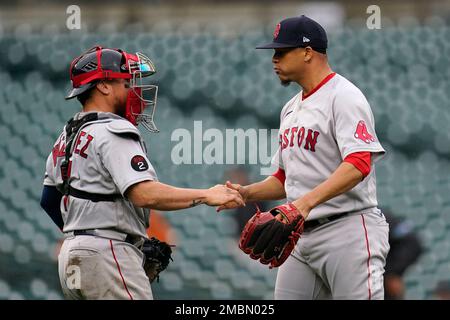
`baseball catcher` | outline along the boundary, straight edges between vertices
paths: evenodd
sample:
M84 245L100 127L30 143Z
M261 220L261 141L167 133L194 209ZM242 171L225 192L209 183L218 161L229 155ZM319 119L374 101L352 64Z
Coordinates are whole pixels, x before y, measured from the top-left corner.
M223 205L235 201L240 205L245 205L238 191L220 185L207 189L179 188L160 182L147 153L147 148L137 125L153 133L159 132L154 122L158 86L149 83L156 70L152 60L141 52L129 53L124 50L95 46L73 60L69 70L72 87L66 99L77 98L83 107L69 120L54 144L47 159L41 205L63 233L65 238L58 257L60 282L64 296L68 299L87 299L108 300L112 299L143 300L154 299L150 284L168 265L171 258L171 246L155 239L148 239L146 231L149 226L150 209L170 211L188 208L203 204L212 206ZM79 281L75 284L71 283L73 269L79 270Z
M247 223L242 232L239 244L240 249L250 256L251 258L259 261L264 264L270 264L269 268L277 267L281 265L289 256L296 244L303 230L304 221L303 217L294 205L288 203L276 207L267 212L261 212L258 207L256 213Z

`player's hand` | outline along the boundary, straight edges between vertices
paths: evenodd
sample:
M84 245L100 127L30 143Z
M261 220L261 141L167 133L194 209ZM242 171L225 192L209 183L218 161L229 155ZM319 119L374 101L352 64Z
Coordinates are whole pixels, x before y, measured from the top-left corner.
M241 196L244 202L247 200L248 194L248 190L244 187L239 184L233 184L229 181L226 181L225 186L238 192ZM240 206L233 202L229 202L229 203L224 204L217 208L216 211L219 212L222 210L228 209L232 209L236 208Z
M245 206L245 202L239 192L235 190L224 185L217 185L207 190L206 204L210 206L221 206L225 205L230 207L232 206L236 207Z

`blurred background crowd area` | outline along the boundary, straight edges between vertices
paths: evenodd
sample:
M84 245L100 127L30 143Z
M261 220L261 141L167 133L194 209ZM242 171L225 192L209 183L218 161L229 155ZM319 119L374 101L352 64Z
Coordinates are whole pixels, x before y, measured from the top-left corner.
M282 87L272 70L271 51L256 51L254 47L271 39L274 27L281 19L305 13L319 22L328 30L329 44L328 55L333 69L353 82L365 93L374 113L378 136L388 155L376 165L379 205L403 221L392 239L413 233L422 250L400 270L406 299L434 299L446 297L450 273L450 1L344 1L324 2L278 1L142 1L77 2L81 12L81 30L69 30L66 26L68 2L60 1L11 1L0 3L0 200L0 299L62 299L57 271L57 257L62 235L39 206L46 157L65 123L80 108L77 101L64 102L64 96L70 86L68 70L71 59L96 44L146 53L154 62L158 72L152 79L160 86L155 121L161 133L144 136L149 148L149 156L162 182L185 187L208 187L230 178L236 182L261 181L260 165L173 165L171 133L180 127L192 131L194 121L202 121L203 128L278 129L280 108L300 89L296 86ZM174 213L156 213L150 232L176 244L174 261L153 286L155 299L272 299L276 272L249 259L237 249L237 240L241 229L253 208L218 214L211 208L202 206ZM367 6L377 4L381 11L381 29L367 29ZM406 239L404 246L413 245L412 241Z

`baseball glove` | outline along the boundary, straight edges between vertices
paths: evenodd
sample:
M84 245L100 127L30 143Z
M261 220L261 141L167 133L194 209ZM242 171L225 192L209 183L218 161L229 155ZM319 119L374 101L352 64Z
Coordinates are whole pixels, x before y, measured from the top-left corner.
M145 239L142 250L145 256L144 269L151 283L156 279L159 281L159 274L166 269L169 264L173 260L171 256L172 252L172 246L153 237L149 239Z
M267 212L261 212L258 207L256 214L248 221L241 234L239 244L239 248L253 259L258 260L264 264L270 264L269 268L278 267L287 259L295 246L303 231L304 219L295 206L289 203L275 207ZM281 221L275 218L279 213L283 218Z

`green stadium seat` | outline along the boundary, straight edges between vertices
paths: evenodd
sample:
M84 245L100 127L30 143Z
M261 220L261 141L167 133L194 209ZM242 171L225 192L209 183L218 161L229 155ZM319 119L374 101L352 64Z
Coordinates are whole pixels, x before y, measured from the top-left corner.
M16 262L20 265L25 265L29 263L32 259L31 253L29 248L27 246L21 245L19 245L15 248L14 253L14 258Z
M31 242L34 238L35 234L35 230L33 226L33 225L26 221L22 221L17 227L17 234L20 240L24 241L25 242Z
M198 239L194 238L195 239L188 239L184 240L182 244L180 245L180 249L182 249L187 258L200 258L203 256L204 252L203 248Z
M164 273L164 280L160 282L164 288L168 291L174 291L176 292L182 290L183 286L183 282L179 275L168 270L167 269Z
M11 292L8 298L8 300L25 300L25 299L24 295L20 294L22 293L16 292Z
M251 288L247 289L247 292L249 296L253 299L262 299L270 290L264 282L260 281L254 281L254 284Z
M212 283L217 279L217 275L214 272L210 271L202 271L201 273L201 277L202 281L199 281L198 285L200 286L198 287L205 289L209 289Z
M405 294L405 299L408 300L423 300L425 296L426 293L424 289L421 285L415 285L417 286L409 287Z
M228 283L215 280L217 281L212 282L210 287L211 297L213 299L221 299L219 300L226 299L231 299L232 297L232 290L229 285Z
M15 245L13 237L12 237L7 233L3 231L2 230L2 234L0 234L0 238L1 242L0 243L0 251L7 254L12 253L15 249ZM1 293L1 288L0 291ZM1 287L1 283L0 285Z
M5 156L6 158L6 153L4 149L9 143L10 138L11 140L12 134L12 133L8 126L4 125L1 125L0 128L0 135L2 138L1 140L0 138L0 143L1 151Z
M220 235L229 236L233 236L231 235L237 234L238 230L237 231L238 226L236 220L230 215L228 215L225 213L218 216L217 217L216 226L218 231Z
M50 249L49 241L48 238L41 233L37 233L33 235L31 244L34 251L38 254L42 254L48 252Z
M254 280L250 277L249 276L247 272L240 270L236 270L236 271L232 273L230 277L231 283L231 285L235 288L239 290L247 290L251 288L254 284Z
M51 290L49 290L45 298L47 300L63 300L63 298L61 294L55 291Z
M34 278L31 283L30 285L30 289L31 293L35 299L41 299L45 298L48 294L48 287L46 283L42 280L38 278Z
M11 292L11 291L10 287L8 283L2 279L0 279L0 299L3 300L8 299Z
M190 281L195 281L199 280L200 282L203 281L201 276L202 276L200 269L198 265L195 261L189 260L184 263L182 268L180 268L180 272L183 279Z

